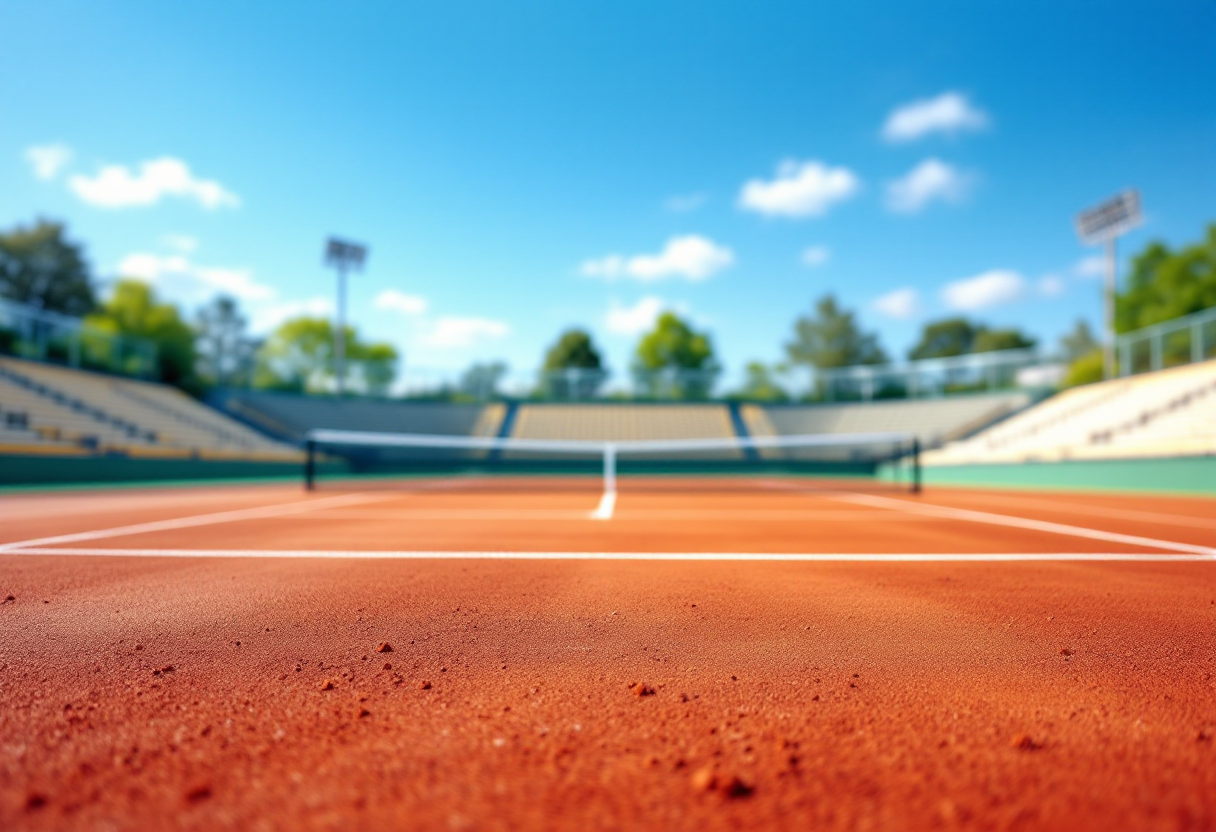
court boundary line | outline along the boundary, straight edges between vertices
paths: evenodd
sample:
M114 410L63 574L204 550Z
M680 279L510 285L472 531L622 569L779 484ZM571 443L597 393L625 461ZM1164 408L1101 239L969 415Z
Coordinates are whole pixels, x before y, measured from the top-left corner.
M279 550L235 549L231 550L62 548L24 547L0 551L0 555L28 556L119 557L313 559L489 560L550 560L772 562L841 562L906 563L935 562L1216 562L1216 556L1191 553L1084 553L1068 552L1046 553L834 553L634 552L379 550Z
M1216 548L1106 531L1084 527L974 510L920 503L886 497L849 492L823 492L800 488L796 485L770 481L770 487L815 495L840 502L882 508L947 519L1030 530L1163 550L1201 555L1216 559Z
M238 509L107 528L0 544L0 553L21 548L34 548L60 543L80 542L160 531L167 531L246 520L265 519L296 514L333 507L340 507L389 499L392 495L369 493L359 493L320 498L305 498L287 503L282 503L246 509Z

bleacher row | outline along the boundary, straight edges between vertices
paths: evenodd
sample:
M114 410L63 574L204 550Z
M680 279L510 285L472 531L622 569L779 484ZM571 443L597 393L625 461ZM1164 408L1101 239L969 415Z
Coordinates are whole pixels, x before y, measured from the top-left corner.
M1207 455L1216 454L1216 359L1165 370L1070 389L960 442L954 442L926 456L926 464L961 464Z
M11 453L70 454L85 452L120 453L131 456L259 460L297 460L301 453L290 445L268 437L200 403L173 387L10 358L0 358L0 451Z
M1216 360L1072 389L1032 406L1026 393L1008 392L932 399L807 405L578 403L454 404L335 399L252 391L226 391L207 406L171 387L11 358L0 358L0 453L82 454L115 453L133 456L292 461L300 459L299 445L309 428L480 436L613 441L896 431L915 434L927 449L926 465L1149 456L1216 454Z

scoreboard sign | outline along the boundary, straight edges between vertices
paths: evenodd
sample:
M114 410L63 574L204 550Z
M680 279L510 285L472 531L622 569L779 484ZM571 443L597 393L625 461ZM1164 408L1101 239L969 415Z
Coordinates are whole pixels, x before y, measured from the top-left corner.
M1115 197L1079 214L1076 219L1077 232L1083 243L1088 245L1104 243L1127 232L1141 224L1140 198L1137 190L1126 190Z

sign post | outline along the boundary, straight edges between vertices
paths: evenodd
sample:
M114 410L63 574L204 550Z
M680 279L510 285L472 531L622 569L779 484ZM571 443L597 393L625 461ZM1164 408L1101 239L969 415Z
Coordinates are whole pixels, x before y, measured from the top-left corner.
M1116 375L1115 351L1115 304L1117 264L1116 253L1116 242L1118 237L1140 225L1142 221L1139 192L1133 189L1129 189L1106 201L1077 215L1075 224L1078 235L1085 245L1104 244L1104 284L1103 288L1104 306L1104 378L1109 379ZM1122 372L1127 372L1129 368L1124 367Z
M342 240L331 236L326 245L325 263L336 268L338 275L337 310L334 334L334 369L337 395L341 397L344 392L345 370L345 360L346 276L348 269L361 270L366 257L367 246Z

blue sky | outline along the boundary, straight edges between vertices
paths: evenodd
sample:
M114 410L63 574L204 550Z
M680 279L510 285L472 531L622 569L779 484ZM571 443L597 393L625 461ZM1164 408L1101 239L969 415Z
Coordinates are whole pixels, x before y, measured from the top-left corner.
M460 368L477 359L503 358L516 370L534 367L563 327L590 327L614 367L623 370L641 329L660 308L678 308L711 330L725 364L778 360L795 317L831 291L901 356L925 320L959 311L994 324L1020 325L1051 343L1078 317L1098 321L1099 291L1071 225L1074 213L1128 186L1141 188L1148 221L1122 243L1125 253L1156 237L1177 245L1195 239L1216 215L1216 9L1210 2L1074 2L965 3L447 2L203 4L0 0L0 226L44 216L66 220L102 277L141 273L188 308L222 288L237 294L262 330L294 312L328 310L335 280L320 262L324 237L333 232L371 244L367 271L352 280L351 316L364 333L400 344L411 367Z

